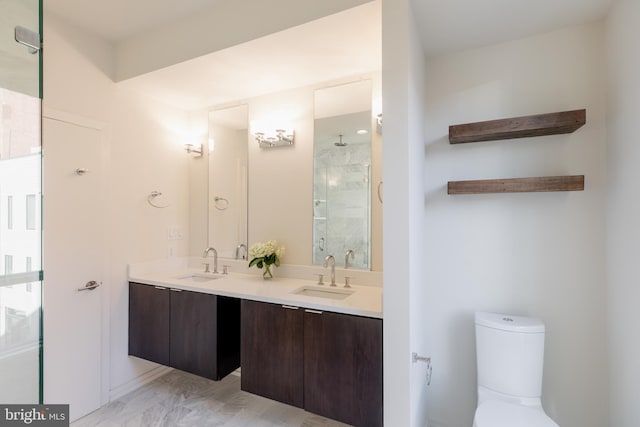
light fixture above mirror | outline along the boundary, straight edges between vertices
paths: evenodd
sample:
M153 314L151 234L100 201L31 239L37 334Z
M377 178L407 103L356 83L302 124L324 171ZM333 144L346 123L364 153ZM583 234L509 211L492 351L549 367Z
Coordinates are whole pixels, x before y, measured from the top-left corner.
M265 131L261 130L254 132L255 139L262 148L270 148L282 146L293 145L294 143L295 133L293 129L278 128L270 131Z

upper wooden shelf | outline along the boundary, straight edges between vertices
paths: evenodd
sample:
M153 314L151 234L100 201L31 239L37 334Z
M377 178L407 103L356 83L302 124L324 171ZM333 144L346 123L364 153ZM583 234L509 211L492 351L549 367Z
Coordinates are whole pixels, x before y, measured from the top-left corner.
M520 138L570 133L575 131L586 123L586 109L511 118L449 126L449 139L451 144Z

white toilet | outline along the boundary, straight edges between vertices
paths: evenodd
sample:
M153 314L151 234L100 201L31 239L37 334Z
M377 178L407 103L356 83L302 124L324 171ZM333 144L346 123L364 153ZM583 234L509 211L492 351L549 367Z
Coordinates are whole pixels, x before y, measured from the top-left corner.
M475 413L473 427L559 427L556 423L546 415L541 404L541 396L545 326L539 319L499 314L478 312L475 316L478 383L478 406Z

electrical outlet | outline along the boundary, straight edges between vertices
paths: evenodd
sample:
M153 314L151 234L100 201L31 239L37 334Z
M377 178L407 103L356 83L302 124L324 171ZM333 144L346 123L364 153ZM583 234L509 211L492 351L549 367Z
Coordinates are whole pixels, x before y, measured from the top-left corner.
M169 226L167 229L167 240L182 240L184 237L184 232L182 227L178 226Z

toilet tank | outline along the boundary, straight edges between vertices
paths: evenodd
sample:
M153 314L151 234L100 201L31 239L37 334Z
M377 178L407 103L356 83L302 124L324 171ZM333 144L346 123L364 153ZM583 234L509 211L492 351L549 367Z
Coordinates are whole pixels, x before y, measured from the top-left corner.
M491 313L479 312L475 314L478 385L500 393L517 397L540 397L541 393L543 366L545 326L539 319Z

